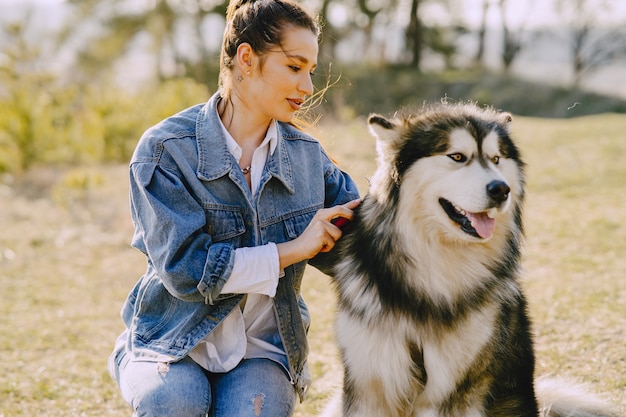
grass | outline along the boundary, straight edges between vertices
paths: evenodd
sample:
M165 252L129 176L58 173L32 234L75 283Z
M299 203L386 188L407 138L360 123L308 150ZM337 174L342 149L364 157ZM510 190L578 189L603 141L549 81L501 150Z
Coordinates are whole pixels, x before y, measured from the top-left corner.
M0 417L31 415L44 416L129 416L131 412L106 372L106 358L122 325L118 313L124 298L144 269L143 260L128 244L132 230L128 215L126 167L107 166L90 169L35 169L18 178L5 177L0 184L0 315ZM528 184L525 220L527 235L524 282L535 327L539 373L570 377L588 383L594 391L604 394L626 413L626 209L625 118L609 114L566 120L516 118L513 130L527 163ZM308 400L297 408L297 417L314 416L341 378L332 333L334 310L327 277L312 269L308 270L304 289L314 320L311 332L311 369L315 380ZM319 125L326 146L344 169L353 175L364 192L374 167L374 145L361 120L345 125Z

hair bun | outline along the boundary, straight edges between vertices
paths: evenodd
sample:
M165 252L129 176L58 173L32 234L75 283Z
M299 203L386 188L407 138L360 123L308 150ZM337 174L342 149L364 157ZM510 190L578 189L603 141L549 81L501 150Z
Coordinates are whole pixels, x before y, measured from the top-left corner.
M228 5L226 15L226 21L231 21L236 11L245 5L252 4L263 0L231 0Z

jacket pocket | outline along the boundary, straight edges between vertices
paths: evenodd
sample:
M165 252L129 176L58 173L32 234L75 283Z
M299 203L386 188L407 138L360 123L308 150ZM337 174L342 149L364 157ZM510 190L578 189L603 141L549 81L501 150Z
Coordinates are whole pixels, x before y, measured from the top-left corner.
M284 223L286 234L289 240L295 239L302 234L311 221L318 209L315 207L311 207L311 208L292 213L289 217L284 220Z
M244 218L241 212L241 208L237 207L219 206L205 205L205 211L207 226L207 231L213 242L220 242L237 243L237 238L245 233L246 228Z

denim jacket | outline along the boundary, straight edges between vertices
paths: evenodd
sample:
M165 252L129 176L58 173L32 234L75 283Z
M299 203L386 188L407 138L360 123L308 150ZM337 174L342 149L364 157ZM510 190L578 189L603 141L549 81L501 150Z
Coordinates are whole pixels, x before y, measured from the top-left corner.
M317 141L288 124L278 122L278 142L275 152L268 156L259 191L254 198L236 161L227 148L215 108L220 98L217 92L207 103L191 107L147 130L138 143L130 164L130 193L131 213L135 230L132 245L146 255L147 270L130 293L122 309L122 317L129 334L125 347L136 360L175 362L183 358L239 304L243 295L220 293L233 268L235 248L290 241L301 234L319 209L345 203L358 197L358 190L351 178L335 166ZM310 321L307 307L301 296L301 282L307 260L285 268L285 276L280 279L273 303L279 330L288 361L290 378L302 399L310 381L306 364L308 349L306 335ZM332 254L321 254L308 262L326 273L330 273Z

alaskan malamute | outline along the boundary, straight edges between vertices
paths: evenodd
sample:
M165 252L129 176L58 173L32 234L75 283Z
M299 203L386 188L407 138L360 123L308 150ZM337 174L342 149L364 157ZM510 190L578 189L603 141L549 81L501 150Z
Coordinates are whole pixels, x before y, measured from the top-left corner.
M524 197L524 165L509 132L512 115L467 103L444 103L425 108L417 114L386 118L376 114L369 117L369 128L377 140L378 168L371 180L369 191L337 247L340 258L333 281L338 297L337 338L344 367L343 398L338 407L346 417L367 417L592 416L612 415L607 405L592 395L573 392L569 386L553 381L535 384L533 344L526 300L518 282L522 236L522 205Z

